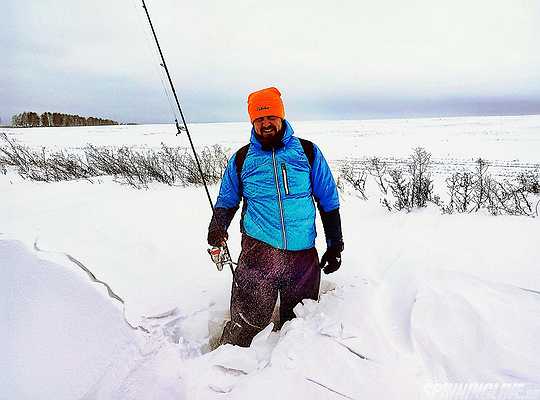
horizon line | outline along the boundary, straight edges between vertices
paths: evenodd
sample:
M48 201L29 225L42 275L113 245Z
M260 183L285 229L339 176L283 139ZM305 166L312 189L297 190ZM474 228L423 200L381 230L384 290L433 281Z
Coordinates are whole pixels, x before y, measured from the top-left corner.
M536 114L485 114L477 115L473 114L444 116L424 116L402 117L404 116L386 117L382 118L378 117L354 118L326 119L300 119L290 120L286 118L288 121L297 122L310 122L355 121L366 121L389 120L398 120L445 119L472 118L494 118L498 117L502 118L523 117L540 117L540 113ZM175 122L162 122L126 123L120 122L116 125L77 126L37 127L20 127L9 125L0 125L0 128L15 129L44 128L75 128L96 127L127 126L156 125L175 125ZM243 123L250 124L249 120L243 121L188 121L187 124L238 124Z

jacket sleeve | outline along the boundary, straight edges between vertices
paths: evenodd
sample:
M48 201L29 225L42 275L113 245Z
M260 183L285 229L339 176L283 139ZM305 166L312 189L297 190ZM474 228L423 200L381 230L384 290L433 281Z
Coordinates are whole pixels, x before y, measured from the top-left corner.
M337 187L328 164L319 148L314 144L314 158L311 175L313 194L318 206L326 238L327 246L337 248L343 251L343 240L340 215L339 210L339 197Z
M314 156L311 174L312 188L314 197L320 210L324 212L329 212L340 207L337 187L328 164L319 148L314 143Z
M219 194L215 204L215 208L238 208L241 199L240 186L235 164L236 152L229 160L221 182Z
M325 212L319 209L324 230L327 246L329 248L333 248L339 251L343 251L344 247L341 225L341 221L340 217L339 208L337 208L329 212Z
M239 183L235 164L236 152L229 160L221 182L219 194L214 207L214 212L209 227L209 231L220 227L227 230L235 214L238 209L241 198Z

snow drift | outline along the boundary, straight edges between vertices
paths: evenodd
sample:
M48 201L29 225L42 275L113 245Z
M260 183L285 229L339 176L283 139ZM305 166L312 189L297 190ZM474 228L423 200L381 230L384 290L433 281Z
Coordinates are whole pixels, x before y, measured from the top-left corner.
M85 276L69 266L37 258L19 242L0 240L0 264L3 275L0 284L0 292L4 299L0 313L2 329L0 340L2 345L0 363L0 399L71 399L148 398L157 394L160 398L182 399L181 386L177 381L172 389L163 382L166 378L146 365L146 358L141 340L125 321L120 308L105 295L106 291L90 283ZM133 377L138 375L140 379L133 381ZM62 262L62 257L53 257Z
M248 349L227 345L208 352L209 330L192 329L202 320L207 322L208 312L181 316L176 309L158 318L145 319L149 334L140 333L127 324L120 309L106 294L105 289L95 285L59 255L46 255L58 262L38 258L17 241L0 241L0 258L5 276L0 288L7 296L2 324L9 328L2 333L3 352L0 397L23 399L56 398L138 399L145 398L176 399L186 398L275 399L277 384L281 396L288 398L326 399L343 397L352 399L439 398L426 392L426 385L435 382L477 382L530 384L529 392L540 385L540 364L537 347L540 334L540 295L514 286L489 283L461 273L428 269L400 270L391 267L380 282L358 277L346 285L336 286L326 280L320 302L308 301L295 307L297 318L285 324L281 331L272 333L272 324L257 336Z

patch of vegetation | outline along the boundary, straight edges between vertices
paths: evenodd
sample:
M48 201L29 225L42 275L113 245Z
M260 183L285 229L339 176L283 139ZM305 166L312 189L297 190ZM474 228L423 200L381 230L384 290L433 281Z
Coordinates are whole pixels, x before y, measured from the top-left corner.
M49 151L44 147L38 150L22 145L11 139L5 134L0 134L0 171L5 174L8 166L14 167L22 178L46 182L80 179L87 179L100 176L111 175L118 182L130 185L137 188L147 188L150 182L158 182L173 186L199 185L203 183L195 158L188 148L166 146L163 142L159 150L151 150L138 151L126 146L115 148L101 146L87 145L80 152L54 151ZM204 147L198 154L201 167L206 182L211 184L219 182L225 169L227 161L226 151L221 146L215 145L210 147Z
M489 162L480 158L475 161L474 169L455 172L445 179L446 202L442 201L440 195L436 194L431 173L431 153L418 146L404 164L392 167L378 158L373 158L359 166L348 161L342 165L338 181L348 183L365 200L367 199L366 188L367 177L371 175L379 190L381 204L390 211L396 210L409 212L413 209L425 207L429 203L435 204L444 213L470 213L485 209L493 215L515 215L538 216L540 200L536 197L540 194L540 174L538 170L521 172L511 179L498 179L489 174Z
M92 117L84 117L77 115L67 114L55 112L45 112L40 115L35 112L25 112L11 116L13 117L11 121L13 127L56 127L79 126L93 126L114 125L118 125L118 122L108 119Z

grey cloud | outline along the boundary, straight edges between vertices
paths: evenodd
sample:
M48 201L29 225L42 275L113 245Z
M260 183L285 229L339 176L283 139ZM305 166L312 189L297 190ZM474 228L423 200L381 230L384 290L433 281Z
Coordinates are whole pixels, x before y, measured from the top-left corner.
M246 120L245 101L249 91L274 84L282 90L291 117L298 119L360 118L405 116L538 113L540 94L540 53L536 48L540 39L540 7L537 2L510 3L504 0L455 1L442 4L425 0L403 3L391 1L344 0L338 7L326 1L300 0L293 3L277 0L271 8L262 8L254 1L230 2L202 0L190 3L167 0L147 0L187 117L193 121L225 121ZM70 0L53 0L45 2L7 0L0 33L2 61L0 65L0 115L5 122L13 114L24 110L74 112L84 115L94 114L127 122L171 122L171 114L156 70L160 69L139 0L78 2Z

